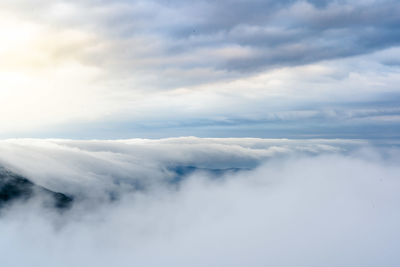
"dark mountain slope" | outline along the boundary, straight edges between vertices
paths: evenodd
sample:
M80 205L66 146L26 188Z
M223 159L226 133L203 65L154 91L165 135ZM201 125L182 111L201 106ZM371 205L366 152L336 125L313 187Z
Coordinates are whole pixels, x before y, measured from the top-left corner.
M47 206L56 208L61 210L70 208L73 202L73 198L64 194L58 192L54 192L43 187L33 183L29 180L21 176L9 171L2 167L0 167L0 208L15 201L26 201L35 196L35 194L39 194L49 200L44 203Z

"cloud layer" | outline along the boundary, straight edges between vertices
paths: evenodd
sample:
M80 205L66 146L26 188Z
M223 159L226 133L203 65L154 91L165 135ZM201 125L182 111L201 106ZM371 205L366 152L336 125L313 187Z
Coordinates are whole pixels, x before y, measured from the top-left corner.
M29 1L3 1L0 5L0 34L6 37L0 47L0 77L2 84L0 95L0 137L120 138L139 137L164 137L188 135L217 136L227 137L232 130L239 133L245 128L251 130L237 135L267 137L266 130L278 133L274 137L293 131L298 137L313 134L326 137L332 126L335 137L359 138L361 133L372 126L389 137L397 134L399 112L392 99L399 99L398 83L400 55L399 50L399 5L398 1L217 1L136 1L130 0L96 1ZM161 127L164 134L156 136L156 127Z
M72 210L62 214L43 208L35 201L21 205L17 204L2 212L0 223L2 260L5 266L25 265L36 266L131 266L135 265L158 266L295 266L397 266L400 261L398 254L400 213L398 208L400 183L399 149L373 148L362 142L338 140L334 141L315 140L311 141L251 139L213 139L181 138L161 140L81 141L55 140L10 140L1 142L1 164L28 177L37 183L76 194L80 190L90 196L103 195L102 188L116 180L144 179L153 181L146 190L126 190L118 200L74 203ZM169 166L190 165L200 168L225 168L234 167L247 168L238 172L224 172L216 176L201 170L193 173L174 186L164 182L170 178ZM126 188L128 183L119 183L117 187Z
M335 140L321 140L309 141L303 140L242 138L220 139L205 139L193 137L182 137L156 140L144 139L134 139L115 141L84 141L74 140L13 139L1 141L0 146L2 153L0 157L0 164L14 172L20 174L38 184L58 192L73 193L77 190L83 190L88 193L109 190L122 184L134 186L135 181L149 185L156 183L165 182L173 178L175 174L169 170L178 167L191 167L222 170L233 168L249 169L257 166L267 159L279 156L289 156L299 153L319 154L325 152L336 152L358 146L364 143L363 141ZM72 192L67 191L71 187Z
M277 66L297 65L321 60L362 54L398 45L399 41L397 31L400 22L397 15L400 8L397 1L390 0L376 1L249 1L226 0L216 3L200 0L189 3L182 1L87 1L55 1L41 0L35 7L36 12L31 11L32 5L25 1L16 2L7 1L2 5L8 9L22 11L27 18L52 24L56 27L68 27L94 33L105 39L100 45L94 40L84 52L83 58L94 63L142 71L147 68L172 69L224 69L249 71ZM98 52L106 52L99 57ZM42 14L49 15L42 18Z

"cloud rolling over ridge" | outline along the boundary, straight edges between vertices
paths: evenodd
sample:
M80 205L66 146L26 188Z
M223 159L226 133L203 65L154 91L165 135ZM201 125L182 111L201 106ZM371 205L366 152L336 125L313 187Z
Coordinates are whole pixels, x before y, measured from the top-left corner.
M0 249L4 252L3 260L7 265L54 266L107 266L111 265L126 266L138 265L155 266L263 266L267 265L282 266L379 266L397 266L400 260L396 252L399 245L400 232L397 226L400 221L400 213L398 209L400 184L397 149L369 148L366 143L358 141L334 140L205 139L195 138L178 138L155 140L88 141L52 140L10 140L1 142L2 155L0 160L2 164L40 184L71 193L86 193L87 199L78 200L70 210L62 214L43 208L35 201L23 205L16 203L2 212ZM166 183L173 175L171 167L188 165L199 168L176 184ZM124 181L113 185L120 190L120 199L99 198L115 179ZM151 180L147 187L132 189L127 181L133 179ZM244 170L221 172L216 176L203 168L226 169L237 166ZM101 199L92 203L91 198Z

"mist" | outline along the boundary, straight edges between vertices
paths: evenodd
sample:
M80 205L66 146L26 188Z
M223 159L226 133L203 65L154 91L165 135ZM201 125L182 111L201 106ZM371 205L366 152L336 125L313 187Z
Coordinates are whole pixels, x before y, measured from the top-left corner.
M400 262L398 251L400 243L400 193L400 151L396 148L374 147L363 141L351 140L298 140L177 138L156 140L85 141L59 140L6 140L0 142L1 165L48 189L75 196L73 207L61 212L43 205L43 197L39 194L28 201L15 201L0 211L0 249L2 256L2 266L398 266ZM192 166L191 172L181 174L177 180L176 166ZM110 199L107 194L112 189L119 197Z

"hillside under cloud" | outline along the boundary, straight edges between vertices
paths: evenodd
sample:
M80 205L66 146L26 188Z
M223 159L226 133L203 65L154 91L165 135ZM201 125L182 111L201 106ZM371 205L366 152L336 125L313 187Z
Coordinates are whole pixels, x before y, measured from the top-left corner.
M3 205L0 211L0 249L4 266L325 266L399 266L400 260L397 250L400 244L400 210L397 205L400 201L400 151L394 147L374 147L363 141L350 140L224 139L205 139L189 137L153 140L141 139L106 141L42 140L34 139L0 141L0 163L4 175L25 179L42 190L34 190L28 199L18 198ZM51 194L59 193L71 200L70 206L60 208L49 204Z

